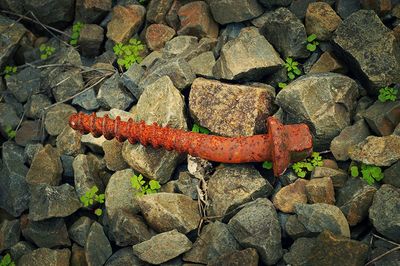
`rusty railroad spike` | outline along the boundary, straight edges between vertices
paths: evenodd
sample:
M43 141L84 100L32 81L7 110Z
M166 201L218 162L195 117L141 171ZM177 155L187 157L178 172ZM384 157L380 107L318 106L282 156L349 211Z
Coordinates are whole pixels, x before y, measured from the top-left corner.
M282 125L279 120L273 117L268 117L267 122L268 134L261 134L252 136L240 137L224 137L197 133L166 127L162 127L155 123L151 125L147 125L143 122L134 122L131 118L126 122L122 121L118 115L115 120L106 116L97 118L95 113L90 115L79 113L70 116L69 120L69 124L73 129L78 130L83 134L92 133L96 138L102 135L107 139L115 138L121 142L127 140L132 144L138 142L145 146L150 145L155 148L163 147L168 150L175 150L181 153L187 153L191 155L212 161L224 163L239 163L273 161L273 175L278 176L284 172L291 162L301 161L310 155L312 151L312 137L307 124Z

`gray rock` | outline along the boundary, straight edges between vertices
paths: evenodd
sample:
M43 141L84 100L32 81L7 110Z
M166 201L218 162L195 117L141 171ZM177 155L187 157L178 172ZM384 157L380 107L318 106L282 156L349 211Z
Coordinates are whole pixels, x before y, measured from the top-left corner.
M259 264L259 256L256 249L252 248L248 248L240 251L235 251L220 256L207 265L211 266L222 266L237 265L258 266Z
M339 188L343 187L348 178L348 173L340 169L335 169L327 167L315 167L315 168L311 174L311 178L317 178L330 177L332 181L335 188Z
M140 86L140 81L143 76L145 72L145 69L140 65L135 63L126 71L125 71L121 77L121 81L122 83L130 92L136 99L139 99L142 93L144 88Z
M69 116L75 113L76 113L76 109L69 105L65 104L58 104L47 111L45 118L44 123L46 130L50 135L55 136L59 135L62 131L68 124Z
M70 0L64 1L61 3L55 0L41 0L33 2L28 0L23 0L24 4L23 4L25 11L32 11L42 23L47 24L53 24L65 22L71 22L74 17L74 1Z
M97 97L98 102L99 102L101 107L108 109L114 108L118 109L125 110L135 101L132 95L126 91L121 81L118 72L104 82L100 88Z
M192 116L197 123L220 135L229 136L249 136L265 132L266 128L266 118L273 114L273 94L267 88L273 88L263 86L233 85L203 78L197 78L192 85L189 98L189 108Z
M8 127L12 127L10 128L15 129L18 124L19 124L20 118L19 118L15 109L13 106L7 103L0 103L0 129L1 133L4 137L8 138L7 133L6 135L5 131Z
M349 159L348 151L351 146L359 143L371 134L367 125L364 120L359 120L354 124L344 128L338 136L333 139L330 145L330 149L336 160L345 161Z
M90 230L90 228L93 222L94 221L85 216L82 216L72 224L68 230L69 235L72 240L81 246L84 247L86 243L86 240Z
M13 55L17 48L20 41L27 31L23 25L16 21L10 19L4 16L0 16L0 31L4 33L1 35L0 49L2 52L0 55L0 69L3 69L6 63ZM12 30L9 30L11 26L12 24ZM3 5L3 0L2 3Z
M101 154L104 153L102 146L102 145L106 140L104 136L96 137L95 137L90 133L81 136L81 142L86 146L93 152L97 154ZM99 115L96 116L101 117L104 115L99 116ZM95 113L98 114L99 112Z
M398 188L400 188L400 161L398 161L390 167L385 170L384 171L384 176L383 183L388 184L389 184Z
M2 157L3 161L2 166L0 164L0 208L5 210L14 217L20 216L22 212L28 209L30 194L28 183L26 181L25 177L29 169L24 164L24 151L22 147L17 146L14 142L9 141L2 144Z
M112 0L105 0L93 2L90 2L86 0L77 0L76 2L75 15L75 19L76 21L80 21L83 23L95 23L102 19L111 9L112 5ZM87 3L91 3L90 5Z
M44 146L40 143L32 144L34 143L28 143L25 147L24 151L25 157L25 159L28 163L29 166L31 164L33 159L37 152L41 150L43 147Z
M21 226L22 234L26 240L33 242L36 246L40 247L53 248L61 246L70 246L71 244L68 234L65 222L64 222L63 218L53 218L42 221L37 222L29 220L24 216L21 220Z
M324 178L316 178L312 179L307 183L305 187L305 191L307 195L308 201L308 203L323 203L335 205L335 194L333 184L331 178L327 177L322 177Z
M101 26L94 24L84 24L80 31L80 34L78 42L83 56L92 57L99 55L100 49L103 42L104 36L104 30Z
M151 85L146 88L139 100L136 106L136 120L143 120L147 124L151 124L156 121L159 125L186 130L187 124L185 114L185 103L183 97L168 77L162 77ZM151 147L146 147L139 144L131 144L125 141L122 151L123 157L130 167L141 173L148 178L157 180L161 183L167 182L170 178L181 157L176 151L168 151L164 149L155 149Z
M185 195L174 193L157 193L143 196L138 198L139 205L142 213L147 223L157 232L164 232L176 229L180 232L185 234L197 228L200 220L197 203L198 202Z
M180 233L176 230L165 232L157 235L148 240L141 243L133 246L133 253L142 260L149 263L154 264L158 264L166 262L182 254L191 249L192 243L184 234Z
M353 160L361 162L372 165L381 166L389 166L394 163L400 159L400 136L392 135L381 137L371 136L367 137L364 141L352 146L349 150L349 157Z
M314 238L303 238L303 237L295 240L295 241L290 248L289 252L285 253L283 257L285 263L291 265L305 265L308 261L308 257L312 256L312 252L315 247L317 240Z
M290 5L289 7L290 11L296 15L299 19L303 21L305 18L306 12L309 4L313 2L315 2L318 0L293 0ZM334 0L323 0L323 2L326 2L332 5L334 4Z
M280 91L276 98L276 102L284 111L286 115L285 123L305 123L309 125L314 137L314 149L319 150L329 149L329 145L333 138L339 135L340 131L351 124L351 117L356 106L356 100L359 94L357 82L343 75L334 73L323 73L321 74L313 74L304 76L290 83L285 89ZM308 100L313 98L313 102Z
M39 93L41 89L41 79L40 72L37 68L28 67L18 72L14 75L10 75L10 77L6 78L6 82L8 90L12 93L17 100L22 103L26 102L30 97L31 95Z
M208 179L213 170L213 166L212 163L207 160L203 159L199 157L196 157L189 155L187 157L187 168L189 173L198 179Z
M291 4L292 0L261 0L257 1L260 2L263 6L269 10L273 8L274 7L283 6L287 6Z
M151 23L166 24L165 19L167 12L170 10L173 0L156 0L149 2L147 9L146 20Z
M222 0L224 1L216 0L210 0L208 2L210 6L211 12L215 20L220 24L228 24L228 23L245 21L257 17L262 14L263 10L262 6L255 0L247 0L238 2L233 0Z
M212 77L213 77L213 73L212 70L214 66L216 61L213 52L209 51L201 54L195 57L188 62L191 67L193 71L197 76Z
M95 110L99 108L100 106L97 100L97 98L95 90L93 88L79 95L73 99L72 103L73 105L77 105L85 109L86 110Z
M104 233L103 228L98 222L93 222L90 229L85 245L85 249L86 259L88 266L92 266L103 265L112 254L111 246L109 241Z
M202 230L200 236L198 237L193 245L192 249L187 252L183 255L183 260L188 261L194 263L203 264L207 264L213 261L222 255L227 254L240 250L240 246L228 229L228 225L227 225L217 221L212 223L207 224Z
M23 7L21 2L17 0L5 0L0 3L0 7L3 9L8 10L21 14L23 11Z
M293 239L298 239L296 238L307 236L309 233L307 229L305 227L299 220L297 216L298 215L290 215L287 219L287 220L284 227L285 232Z
M89 190L94 186L98 187L100 193L104 192L104 185L101 178L99 173L101 168L101 164L100 160L93 155L87 155L81 154L76 156L73 162L74 176L74 180L75 188L79 198L81 197Z
M53 186L50 186L46 184L36 185L31 188L31 197L29 209L29 218L34 221L39 221L50 218L57 217L67 217L73 213L81 207L81 203L78 198L75 191L74 187L67 184L62 185L57 187Z
M41 117L43 113L43 109L51 105L51 101L50 101L49 97L43 94L33 94L28 100L25 106L24 105L26 112L26 117L36 119Z
M180 172L178 178L178 179L175 183L176 187L178 191L185 195L190 197L195 200L198 198L197 186L199 185L199 179L196 178L191 175L187 172Z
M117 215L118 210L123 210L129 213L136 214L140 211L138 203L138 200L135 196L133 188L131 187L131 183L130 178L135 174L130 168L125 170L117 171L111 177L107 185L105 192L105 205L107 214L110 219L113 219L113 215Z
M21 123L19 128L16 133L15 140L16 143L21 146L26 146L27 144L40 142L42 140L48 135L42 130L42 123L38 120L33 121L29 120L26 120Z
M61 155L61 159L63 168L63 176L66 177L70 177L70 178L74 176L73 167L73 162L74 158L73 156Z
M284 58L290 57L299 58L307 58L310 53L306 48L307 42L307 37L306 30L302 22L291 12L286 8L280 8L273 11L267 12L261 17L257 19L263 21L260 31L266 38Z
M228 42L222 47L221 54L214 67L213 70L214 77L218 79L237 80L244 79L255 80L259 79L280 69L284 62L282 60L269 42L259 33L257 28L253 27L242 28L238 37ZM243 64L243 62L248 62L248 64ZM241 48L246 47L246 50Z
M343 19L345 19L353 13L361 9L359 0L336 0L336 11L339 16Z
M282 257L283 253L281 242L281 229L276 211L272 203L267 199L262 198L245 205L245 207L238 212L229 222L229 230L239 243L246 248L251 247L257 250L263 262L268 265L273 265Z
M163 49L162 54L162 58L167 59L178 58L176 57L182 58L188 61L188 60L192 59L191 55L198 45L198 38L194 36L191 36L184 35L180 36L177 36L166 43Z
M263 178L255 168L249 165L235 165L226 165L216 170L208 182L208 193L210 204L209 211L209 215L214 216L223 216L237 207L245 203L260 197L266 197L270 195L272 191L272 187L267 180Z
M1 223L0 224L0 252L2 252L9 249L16 244L17 244L20 238L20 233L21 233L19 220L15 219L17 220L5 220Z
M400 82L400 63L399 65L400 52L397 48L399 43L392 31L385 26L373 10L361 10L352 14L343 21L336 31L333 41L339 49L339 52L343 54L343 58L350 68L361 76L369 88L371 93L378 94L379 88L394 83Z
M70 249L60 249L54 250L47 248L40 248L33 251L22 256L18 262L18 266L44 266L42 265L51 266L69 266L69 264L71 253Z
M31 252L36 249L35 248L34 245L29 242L23 241L19 241L19 242L12 246L9 251L11 256L14 261L18 261L20 257L21 257L26 254Z
M368 216L368 210L371 206L374 195L377 190L375 187L369 185L364 181L359 178L350 178L346 183L344 187L338 190L337 197L337 205L345 216L350 226L354 226L359 223L363 220Z
M56 186L61 182L62 172L62 164L60 158L56 149L51 146L48 144L37 152L33 160L30 168L26 176L26 181L30 184L46 184Z
M369 210L369 217L377 231L386 237L394 241L399 242L400 240L400 212L398 211L400 207L400 189L394 187L390 185L384 184L375 194L371 208Z
M323 203L317 203L315 204L297 204L295 207L295 212L298 216L299 221L303 224L310 233L320 233L325 230L329 230L335 234L341 235L346 237L350 237L350 232L349 225L345 217L338 207L331 205Z
M122 265L127 266L143 266L148 265L148 264L142 261L134 255L134 254L131 247L127 247L119 250L112 255L107 261L105 265L106 266L118 266Z
M140 66L147 68L151 66L155 61L162 57L163 54L159 51L153 51L148 55L141 61Z
M104 158L107 168L112 171L119 171L125 169L129 167L127 163L124 160L122 156L122 149L123 143L118 142L115 138L112 140L103 142L102 146L104 153Z
M113 217L110 218L110 232L115 243L119 246L123 246L134 245L148 240L153 236L152 232L150 232L148 227L144 221L143 218L128 211L124 210L117 210Z
M63 130L57 137L56 140L57 149L60 155L67 155L76 156L79 154L84 152L84 148L81 142L81 140L82 134L78 131L75 130L68 125Z
M379 136L386 136L392 134L395 128L400 122L400 101L391 102L387 102L383 103L377 100L373 105L368 108L363 115L366 121L373 132Z
M297 179L294 183L290 184L279 189L272 197L272 201L276 209L284 213L293 213L295 204L300 203L307 203L306 186L310 181L303 179Z
M362 96L358 101L358 103L356 109L356 113L354 117L354 121L358 121L359 120L364 119L364 116L367 109L369 107L374 103L374 100L367 96Z

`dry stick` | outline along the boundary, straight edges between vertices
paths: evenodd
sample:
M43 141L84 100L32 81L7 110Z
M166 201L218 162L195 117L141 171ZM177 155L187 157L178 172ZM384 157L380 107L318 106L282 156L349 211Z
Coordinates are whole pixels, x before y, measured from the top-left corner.
M389 240L378 235L374 234L372 234L374 238L375 237L379 239L387 242L392 244L396 246L400 246L400 244L397 243Z
M367 263L364 265L366 266L370 265L375 262L379 260L385 256L397 250L400 250L400 246L398 246L380 255Z

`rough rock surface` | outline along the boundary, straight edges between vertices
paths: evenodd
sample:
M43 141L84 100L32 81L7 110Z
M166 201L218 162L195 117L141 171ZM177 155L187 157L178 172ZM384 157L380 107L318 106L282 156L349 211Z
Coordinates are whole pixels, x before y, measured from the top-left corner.
M279 210L286 213L290 213L294 211L295 204L300 203L307 203L307 197L305 189L308 181L304 179L298 179L293 183L283 187L273 196L272 201L275 207Z
M0 44L0 50L3 51L0 56L0 66L2 70L6 62L13 53L14 53L18 46L18 44L27 31L23 25L15 21L3 16L0 16L0 30L3 34L2 39L5 39ZM13 29L15 29L11 31L7 30L10 25L13 25Z
M383 103L379 101L374 102L368 109L366 109L363 115L366 121L373 132L379 136L386 136L392 134L395 128L400 122L400 101L388 102Z
M309 203L324 203L334 205L335 201L335 194L333 184L331 178L327 177L323 177L325 178L316 178L312 179L306 184L305 189L305 190L308 200Z
M323 41L331 39L333 31L334 32L342 21L340 18L328 3L322 2L316 2L314 3L310 3L308 6L305 19L305 24L307 31L307 35L316 34L318 39L319 40Z
M103 230L103 226L101 226L98 222L94 222L91 226L86 242L85 247L85 251L86 259L88 266L92 266L103 265L106 261L112 254L111 246Z
M18 265L25 266L41 266L45 265L50 266L70 266L69 262L71 254L71 251L68 249L61 249L55 250L47 248L40 248L33 251L22 256L18 262Z
M238 2L234 0L209 0L208 2L210 6L211 11L214 18L219 24L226 24L234 22L239 22L251 19L257 17L262 14L263 10L261 5L255 0L246 0Z

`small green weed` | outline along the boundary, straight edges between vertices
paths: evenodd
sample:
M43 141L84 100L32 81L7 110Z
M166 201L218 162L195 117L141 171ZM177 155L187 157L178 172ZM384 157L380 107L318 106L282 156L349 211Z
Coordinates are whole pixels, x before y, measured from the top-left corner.
M317 152L313 152L310 158L308 158L300 162L297 162L292 165L292 168L299 177L303 178L306 176L307 172L309 172L313 171L315 167L324 165L323 164L322 160L322 156Z
M80 37L80 32L84 24L80 22L75 22L72 28L72 32L70 42L71 45L77 45L79 37Z
M15 66L5 66L4 73L5 73L4 77L7 78L11 76L12 75L17 73L17 67Z
M382 102L391 101L395 101L397 97L398 91L399 90L392 87L384 87L380 89L379 92L378 100Z
M287 85L287 83L281 82L280 83L279 81L278 86L280 89L284 89Z
M362 174L361 178L366 181L369 185L371 185L382 180L384 177L384 175L381 168L377 166L362 164L361 165L361 174ZM358 177L360 173L359 172L359 167L356 165L354 165L350 167L351 176L354 177Z
M209 131L208 129L197 124L194 124L192 128L192 132L205 134L209 134L210 133L210 129Z
M273 168L273 163L269 161L265 161L262 165L262 167L269 170Z
M103 204L105 200L105 195L103 194L97 194L98 190L97 186L93 186L90 190L85 193L85 195L81 196L80 200L84 205L86 207L91 206L95 203ZM95 213L97 216L101 216L102 214L102 210L101 208L97 208L95 211Z
M284 65L286 67L287 71L288 78L291 80L295 79L296 76L300 76L301 75L301 71L298 67L299 63L293 60L293 59L289 57L290 58L286 58L286 61Z
M131 185L136 191L136 195L140 195L151 194L157 193L161 187L161 186L158 181L154 180L150 180L148 184L145 183L147 182L143 180L143 176L141 174L137 175L139 176L135 175L132 177L131 178Z
M39 49L41 53L40 58L43 60L47 59L50 56L55 52L55 48L49 45L43 44L41 45L40 45Z
M140 52L144 50L144 46L139 40L135 39L130 39L128 44L117 43L113 48L114 53L118 57L117 62L120 67L124 67L125 69L129 69L130 66L135 63L140 63L143 59L139 56Z
M7 135L8 139L10 139L10 140L15 138L16 136L16 131L11 128L13 127L9 126L6 126L4 130Z
M317 35L316 34L312 34L307 37L307 41L308 43L306 47L308 51L313 52L314 52L319 44L319 42L315 39L317 39Z
M8 254L4 255L2 258L1 256L0 266L15 266L15 264L12 260L10 254Z
M139 4L144 5L147 3L147 0L138 0Z

